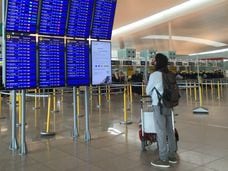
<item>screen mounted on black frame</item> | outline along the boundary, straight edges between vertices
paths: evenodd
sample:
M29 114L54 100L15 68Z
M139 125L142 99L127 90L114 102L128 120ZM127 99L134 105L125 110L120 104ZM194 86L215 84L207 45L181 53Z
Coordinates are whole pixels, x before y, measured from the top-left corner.
M7 6L6 25L6 31L9 32L13 32L32 33L36 33L37 22L39 5L39 0L8 0Z
M65 32L66 21L67 17L68 5L69 0L42 0L41 7L39 29L39 34L49 35L60 36L64 36Z
M115 13L116 6L117 0L96 0L93 18L91 29L91 38L98 39L110 40L112 35L112 31Z
M39 87L43 88L50 87L61 87L65 86L65 74L64 45L64 40L60 38L47 38L41 37L40 36L38 45L39 51L38 50L39 68Z
M88 38L89 36L91 24L93 10L94 2L96 0L71 0L70 2L69 15L67 24L67 28L66 32L67 36L71 37L84 38Z
M15 90L18 89L22 89L35 88L37 84L36 81L36 40L34 36L18 36L6 35L6 65L5 70L6 74L5 83L5 88L7 89L11 89Z
M89 53L89 43L88 41L80 40L67 40L66 62L66 67L67 67L66 71L67 75L67 86L88 86L90 83L90 76Z
M110 84L111 82L111 44L110 42L98 41L92 41L92 83L93 85Z

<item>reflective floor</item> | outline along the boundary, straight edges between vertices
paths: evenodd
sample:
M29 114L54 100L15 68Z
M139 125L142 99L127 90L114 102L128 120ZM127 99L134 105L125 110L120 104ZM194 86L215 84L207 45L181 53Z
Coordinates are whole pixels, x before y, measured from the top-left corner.
M138 122L140 118L140 96L133 94L133 102L128 104L128 120L133 122L127 125L119 123L124 120L123 103L123 94L111 95L111 100L108 102L104 94L101 99L102 105L98 109L98 97L94 96L89 99L89 129L92 141L86 142L84 140L85 131L84 98L83 94L80 95L80 108L78 120L79 130L79 136L77 141L73 141L72 135L73 125L73 116L72 93L65 93L63 97L58 96L56 102L56 111L51 113L51 120L50 131L57 133L54 137L41 137L40 132L46 128L47 100L46 98L37 99L39 109L34 109L35 101L33 97L26 97L26 139L28 150L27 155L21 155L16 151L9 150L9 146L11 137L11 111L8 103L9 97L3 97L1 117L6 117L0 120L0 171L63 171L79 170L80 171L129 171L174 170L185 171L189 170L196 171L228 171L228 108L227 104L228 100L228 88L224 86L219 100L216 90L210 90L204 91L203 106L208 108L209 114L193 114L193 109L198 106L198 102L195 101L193 93L187 97L184 89L181 93L182 95L180 105L175 108L176 118L176 127L179 132L180 140L178 143L178 152L179 164L174 164L168 169L162 169L156 168L150 165L150 161L158 157L157 146L153 144L147 147L147 151L141 151L141 143L138 136ZM20 130L18 130L18 142L20 146Z

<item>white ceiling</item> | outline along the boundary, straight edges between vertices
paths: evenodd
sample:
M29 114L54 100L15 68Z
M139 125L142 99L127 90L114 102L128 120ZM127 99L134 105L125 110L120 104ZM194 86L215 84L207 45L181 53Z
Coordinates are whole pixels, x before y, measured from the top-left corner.
M172 50L176 51L176 54L188 54L195 53L212 50L227 48L228 42L228 21L227 23L228 15L228 0L209 0L206 4L199 6L197 10L190 11L186 14L182 13L182 14L176 13L180 17L175 18L174 16L171 20L161 23L157 24L152 23L146 27L141 28L134 31L126 32L122 34L117 35L113 35L112 39L112 43L113 49L126 48L136 48L138 52L143 49L153 48L159 51L163 51ZM186 0L118 0L117 5L115 18L114 25L114 30L126 25L127 25L165 10L181 4L187 2ZM164 40L158 39L142 39L143 37L152 35L165 35L197 38L198 39L204 39L212 41L220 42L225 44L225 46L219 47L215 47L211 45L205 44L201 44L198 42L192 42L176 40L173 40L174 38ZM201 0L195 0L198 1L203 1Z

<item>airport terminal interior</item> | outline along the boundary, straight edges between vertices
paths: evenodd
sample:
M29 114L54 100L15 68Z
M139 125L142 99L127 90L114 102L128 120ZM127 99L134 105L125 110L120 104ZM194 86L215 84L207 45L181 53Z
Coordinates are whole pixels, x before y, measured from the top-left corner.
M86 0L76 1L62 0L56 3L49 0L33 1L1 0L2 21L1 26L1 59L0 66L1 70L0 111L0 171L126 171L160 171L164 170L179 171L228 171L228 166L228 43L227 32L228 4L227 0L131 0ZM152 167L151 162L159 158L158 151L158 143L154 141L143 141L141 137L141 124L149 121L141 119L147 112L152 113L150 97L146 96L146 87L150 73L155 72L154 59L157 52L166 55L169 60L168 70L175 72L180 95L179 103L173 110L174 126L178 133L177 144L177 164L170 164L169 168ZM50 10L51 7L59 10Z

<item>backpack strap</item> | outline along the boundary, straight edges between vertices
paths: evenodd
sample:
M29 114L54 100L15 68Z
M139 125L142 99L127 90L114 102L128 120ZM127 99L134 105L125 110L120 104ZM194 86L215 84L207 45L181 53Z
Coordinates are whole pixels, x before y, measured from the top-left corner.
M163 107L161 102L162 98L162 96L159 91L158 91L156 87L155 86L152 90L152 93L154 89L155 90L157 94L158 100L158 104L160 108L160 114L162 114L162 107Z

